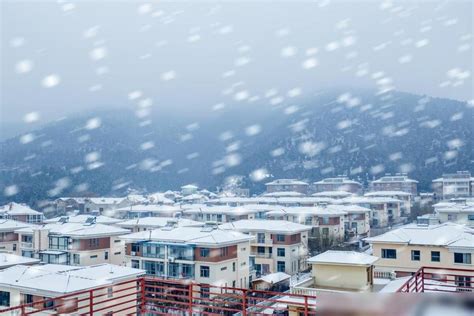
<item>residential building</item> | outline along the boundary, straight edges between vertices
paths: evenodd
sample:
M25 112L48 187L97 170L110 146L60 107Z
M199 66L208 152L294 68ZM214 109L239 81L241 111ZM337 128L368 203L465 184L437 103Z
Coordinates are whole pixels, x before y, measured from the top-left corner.
M75 211L79 211L80 213L84 213L85 202L86 198L84 197L61 197L55 200L54 201L55 209L58 214L63 214L70 213Z
M315 207L283 207L278 210L267 212L267 218L275 220L284 220L305 225L312 227L308 237L308 245L311 252L316 251L322 248L326 248L344 241L345 233L344 217L348 214L346 212L333 208L318 206Z
M104 263L110 263L120 265L124 265L124 243L117 237L130 232L128 230L113 226L95 223L92 216L90 221L86 223L54 223L41 226L34 226L15 230L20 241L19 251L22 256L35 258L39 258L42 262L47 263L77 265L81 266Z
M25 228L32 226L32 224L17 221L8 219L0 219L0 252L15 253L19 252L20 245L19 237L17 233L14 232L18 229Z
M84 201L84 213L88 214L92 213L96 213L96 215L101 215L114 216L115 212L113 212L117 209L129 206L133 204L130 200L125 197L116 198L112 197L98 197L96 198L86 198Z
M186 227L199 227L204 226L204 223L184 218L160 217L146 217L142 218L138 218L120 222L115 225L122 228L128 229L132 232L137 232L151 230L169 226Z
M186 196L194 194L196 194L198 190L198 186L192 184L188 184L181 187L181 194L182 196Z
M387 191L373 191L365 193L364 196L369 197L388 198L392 198L398 200L399 200L403 203L400 204L400 216L409 216L411 213L411 208L413 204L414 200L414 196L410 193L402 191L391 191L385 190Z
M326 178L320 181L313 183L313 189L316 193L320 192L329 191L344 191L356 194L362 193L363 187L361 183L350 179L346 177L336 177L334 178Z
M182 208L172 205L166 205L162 204L158 205L154 204L138 204L116 209L115 212L117 215L117 217L130 218L153 217L175 217L179 216L182 212Z
M395 175L387 175L371 182L370 185L370 191L402 191L413 194L411 196L417 196L417 187L418 181L411 179L405 174L397 174Z
M382 271L395 272L398 276L403 275L409 275L423 266L433 267L470 269L474 268L473 260L474 250L474 230L462 225L451 223L445 223L436 225L416 224L410 224L378 236L366 238L366 242L371 243L373 254L381 258L376 264L376 269Z
M347 241L352 240L356 242L361 238L368 237L370 232L370 219L371 209L357 205L346 205L336 204L326 206L327 208L337 210L345 213L344 219L345 233L345 240Z
M436 195L438 199L448 199L462 197L466 197L473 196L474 179L469 171L459 171L455 173L449 173L445 174L440 178L433 180L433 188Z
M256 290L262 291L266 291L285 292L290 288L291 275L287 274L283 272L277 272L269 274L260 277L256 279L252 282L252 288Z
M10 219L23 222L30 223L41 223L44 218L43 213L37 211L30 208L28 205L12 202L1 207L0 208L0 217L6 219Z
M308 254L308 234L312 227L293 222L278 220L252 220L240 220L227 223L219 226L220 229L238 231L256 237L251 243L251 255L255 256L255 269L258 276L278 272L283 272L292 275L307 268L306 261Z
M124 315L136 313L138 296L136 288L136 279L144 274L143 270L135 269L109 264L79 267L52 264L31 266L23 265L17 265L0 271L0 305L5 307L29 304L26 311L43 315L89 314L91 306L88 302L93 291L95 308L101 310L93 315L111 315L110 311L114 311L114 305L121 304L120 309Z
M261 218L265 212L263 211L252 208L248 208L247 206L234 207L230 206L217 206L187 205L189 206L184 206L185 210L183 212L182 217L194 220L194 221L209 222L223 223L235 221L245 219L250 219Z
M452 222L460 224L464 224L469 226L474 227L474 199L464 199L462 200L458 199L447 202L449 201L444 201L437 203L433 205L434 213L441 223L448 222Z
M345 198L339 201L341 203L345 205L356 205L367 208L371 209L370 220L370 226L374 228L385 228L402 221L401 216L401 206L402 202L397 199L385 197L370 197L350 196L352 197Z
M202 227L173 227L169 226L149 231L143 231L121 236L126 243L126 254L127 266L142 268L150 275L162 278L183 279L195 280L196 282L223 286L248 288L252 280L253 263L250 259L250 243L254 237L238 232L218 229L217 225L208 224Z
M279 192L286 192L290 191L297 192L304 194L308 193L309 184L303 181L301 181L294 179L278 179L271 182L265 184L266 186L266 192L268 193Z

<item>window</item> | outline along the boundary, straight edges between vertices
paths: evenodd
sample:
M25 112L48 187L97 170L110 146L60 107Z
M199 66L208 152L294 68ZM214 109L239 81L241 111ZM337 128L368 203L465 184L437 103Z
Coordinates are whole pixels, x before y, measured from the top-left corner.
M222 222L222 214L217 214L217 222Z
M121 252L115 252L114 255L121 255Z
M285 262L283 261L277 261L277 272L285 272Z
M282 257L286 256L285 255L285 249L283 248L277 248L277 256Z
M471 277L467 276L456 276L455 278L455 282L457 286L464 287L471 287Z
M260 243L265 243L265 234L263 233L257 233L257 242Z
M139 260L131 260L131 267L137 269L141 268L140 267Z
M220 255L221 257L225 257L228 256L228 247L222 247L224 248L220 248Z
M78 254L73 254L73 263L76 264L80 264L80 255Z
M322 217L322 225L328 225L329 223L329 217Z
M431 261L434 262L440 262L440 252L438 251L432 251L431 254Z
M448 221L456 221L457 219L457 214L448 214Z
M94 255L90 256L90 259L94 259L98 257L97 255Z
M469 253L454 253L454 261L455 263L464 264L471 264L471 254Z
M260 254L265 254L265 247L257 247L257 253Z
M235 273L236 269L236 264L234 261L232 264L232 269Z
M382 249L382 258L387 259L396 259L396 250L394 249Z
M18 250L17 249L17 244L13 244L12 249L14 251Z
M33 303L33 295L29 294L23 294L23 300L22 304L28 304Z
M474 221L474 214L468 214L468 220L473 221Z
M2 291L0 291L0 306L10 306L10 292Z
M227 270L227 267L223 267L222 266L221 271L223 271Z
M106 252L104 252L104 260L108 260L109 256L109 254L106 250Z
M421 257L420 250L412 250L411 253L411 260L414 261L420 261Z
M209 257L209 248L200 248L200 256L203 257Z
M210 276L210 270L209 266L201 266L200 269L200 276L202 277L209 278Z
M50 249L63 250L67 250L69 242L68 243L68 238L60 237L50 237L49 240L49 247Z
M89 248L94 248L99 247L99 239L97 238L92 238L94 239L89 239Z
M284 242L285 240L285 235L279 234L277 234L276 237L277 237L277 241L280 242Z
M107 296L108 298L112 298L113 296L113 287L108 287L107 290Z
M140 245L136 243L132 243L131 246L131 251L134 252L140 252Z
M47 301L44 301L43 306L45 308L50 309L54 307L54 299L49 298L45 297L44 296L44 300L45 300Z

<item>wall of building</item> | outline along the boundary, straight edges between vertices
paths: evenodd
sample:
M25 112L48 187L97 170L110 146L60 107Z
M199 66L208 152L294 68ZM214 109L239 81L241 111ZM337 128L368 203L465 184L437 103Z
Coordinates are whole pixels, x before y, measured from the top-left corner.
M368 275L371 274L371 267L360 266L340 265L318 264L313 264L312 271L312 275L314 279L314 287L325 287L358 290L365 290L370 287L370 283ZM370 272L366 272L368 268Z

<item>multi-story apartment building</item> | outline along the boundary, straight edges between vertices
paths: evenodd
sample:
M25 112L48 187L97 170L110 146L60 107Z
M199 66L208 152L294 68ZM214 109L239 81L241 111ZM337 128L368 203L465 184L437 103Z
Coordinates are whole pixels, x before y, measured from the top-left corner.
M147 274L163 278L196 280L196 282L216 285L247 288L252 280L253 263L250 258L250 243L254 237L243 233L218 229L216 224L208 224L202 227L177 227L169 226L149 231L143 231L126 235L121 237L126 243L126 255L127 265L136 268L141 268L147 271Z
M117 237L130 232L128 230L113 226L95 223L93 217L89 223L65 223L48 224L41 226L34 226L15 230L19 237L20 242L19 251L22 256L29 257L38 258L45 263L75 265L79 265L83 266L104 263L110 263L120 265L124 265L124 243Z
M430 225L410 224L378 236L366 238L366 241L371 244L374 255L381 257L375 265L377 270L395 272L398 276L409 275L423 266L449 268L474 269L473 258L474 252L474 230L462 225L451 223L443 223L445 224Z
M471 200L466 199L462 200L458 200L447 202L445 201L434 204L433 206L436 217L441 223L448 222L452 222L460 224L464 224L469 226L474 227L474 199Z
M40 223L43 221L44 217L42 213L32 209L26 204L22 204L11 202L11 203L4 205L0 208L0 218L7 219L29 223Z
M142 218L138 218L120 222L115 225L122 228L128 229L132 232L137 232L151 230L160 228L165 227L173 226L182 227L199 227L204 226L204 223L184 218L150 217L146 217Z
M19 252L19 235L15 232L17 229L26 228L32 226L32 224L26 224L28 223L7 219L0 219L0 252L17 253Z
M397 174L395 175L387 175L371 182L370 185L370 191L402 191L413 194L411 196L417 196L417 187L418 181L408 178L408 176L404 174Z
M308 183L294 179L278 179L271 182L266 183L266 192L268 193L279 192L289 192L287 191L298 192L303 194L307 194L309 185Z
M94 291L93 301L95 308L100 310L92 315L112 315L111 311L118 310L118 304L122 315L128 315L135 314L137 310L136 303L138 299L135 280L144 274L143 270L109 264L79 267L51 264L34 266L18 265L3 270L0 274L0 306L6 307L24 304L32 304L24 309L32 314L45 315L89 315L92 307L90 303L90 290ZM17 315L15 310L7 315Z
M356 205L367 208L371 209L370 219L371 221L370 223L371 227L386 227L401 221L401 201L397 199L390 198L384 197L367 197L353 196L340 200L341 203L345 205Z
M307 268L306 261L308 254L308 233L313 227L292 222L279 220L238 220L240 221L230 222L219 226L220 229L238 231L256 237L251 243L251 253L255 258L255 269L258 276L278 272L283 272L291 275Z
M240 220L245 219L256 219L264 217L265 211L259 210L254 208L250 208L245 206L238 207L224 206L214 206L188 205L184 207L186 208L183 212L182 217L190 219L197 221L206 222L213 222L222 223Z
M367 192L367 193L363 195L367 197L384 198L392 198L398 200L402 202L400 205L401 216L407 216L411 214L411 208L413 204L414 198L411 193L406 192L402 191L374 191L372 192Z
M361 183L350 179L346 177L337 177L333 178L326 178L322 180L313 183L313 188L314 192L337 191L344 191L356 194L362 193L363 187Z
M455 173L444 174L441 178L436 179L432 181L434 191L438 199L448 199L462 197L468 197L473 195L474 182L474 178L469 171L459 171Z
M346 205L337 204L333 205L328 205L327 208L338 210L345 213L344 219L345 233L346 240L354 239L354 241L360 238L368 237L370 232L370 219L371 209L363 207L356 205Z
M105 215L110 216L115 214L114 210L121 208L132 205L134 203L125 197L118 198L108 197L99 197L95 198L86 198L84 201L84 211L86 214L91 213L96 213L100 215Z
M285 207L275 211L271 211L267 213L267 218L275 220L284 220L305 225L312 227L308 237L308 244L310 251L315 251L321 247L325 248L343 241L345 236L345 229L344 218L347 214L346 212L333 208L318 206L315 207Z
M79 223L84 224L90 222L92 219L95 223L100 224L111 225L116 224L123 221L122 219L119 219L101 215L95 216L88 215L84 214L79 214L75 215L69 215L61 216L44 220L43 223L49 224L54 223Z
M129 218L154 217L175 217L179 216L182 212L182 208L173 205L151 204L138 204L116 209L115 210L116 217Z

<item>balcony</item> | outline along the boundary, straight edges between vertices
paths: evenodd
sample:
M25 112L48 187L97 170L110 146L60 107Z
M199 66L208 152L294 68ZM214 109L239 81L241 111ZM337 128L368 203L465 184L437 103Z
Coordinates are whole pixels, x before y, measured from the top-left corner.
M474 293L474 269L460 269L444 268L422 267L404 284L399 288L398 292L405 293L443 292L448 293L456 292L461 293Z
M257 258L264 258L271 259L273 257L272 254L267 252L265 253L252 252L251 255L251 256L255 256Z
M120 283L112 286L113 297L108 297L106 290L110 287L100 287L89 290L53 298L49 298L29 304L0 309L0 315L43 315L58 314L99 315L111 314L116 315L195 315L251 315L272 314L285 315L297 313L307 316L315 315L315 297L286 293L216 286L185 281L169 280L146 277Z
M21 248L24 249L33 249L33 243L31 242L21 242L20 245Z

